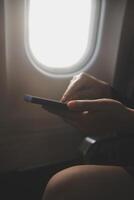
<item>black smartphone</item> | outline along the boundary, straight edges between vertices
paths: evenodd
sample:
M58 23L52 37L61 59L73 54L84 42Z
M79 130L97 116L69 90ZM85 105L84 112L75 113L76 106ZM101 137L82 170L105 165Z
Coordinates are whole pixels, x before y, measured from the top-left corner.
M35 96L29 95L24 95L24 99L27 103L28 102L36 104L43 105L41 106L45 108L44 109L46 108L48 110L58 110L69 111L69 109L65 103L60 102L56 100L48 99Z

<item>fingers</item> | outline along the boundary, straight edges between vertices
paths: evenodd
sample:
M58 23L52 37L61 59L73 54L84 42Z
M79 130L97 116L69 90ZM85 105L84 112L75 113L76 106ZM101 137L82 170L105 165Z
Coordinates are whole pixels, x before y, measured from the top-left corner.
M90 99L89 91L90 89L86 90L80 91L78 91L69 96L69 95L65 97L67 98L64 99L66 103L69 101L74 100L78 100L82 99L80 100L84 99L82 100ZM63 102L63 99L62 100Z
M75 76L74 76L69 85L62 98L61 99L62 102L64 102L68 101L75 98L73 97L75 94L76 98L79 94L81 97L80 92L82 92L84 89L85 91L88 87L88 92L90 88L90 85L92 85L92 83L97 81L97 79L95 79L95 78L91 76L86 74L87 73L80 73L79 75Z
M70 110L82 112L85 111L94 111L92 112L98 111L102 111L107 110L110 104L113 103L114 100L108 99L99 99L95 100L74 100L67 103L68 106Z
M89 100L74 100L76 101L71 101L67 103L68 106L70 110L78 111L82 111L83 113L83 111L94 110L95 111L97 109L96 104L96 102Z
M98 97L102 97L102 90L106 91L105 90L107 84L103 81L96 78L95 77L85 73L81 73L80 75L74 76L69 85L62 98L61 99L62 102L66 102L75 99L82 99L86 98L91 99Z
M80 88L81 86L78 81L79 77L80 76L77 76L73 77L73 78L70 83L65 92L61 99L61 102L65 102L69 100L69 98L70 100L74 93L75 93L79 90L79 86Z
M93 100L102 98L101 93L100 95L100 91L98 91L98 88L93 87L95 88L90 87L86 88L82 87L84 88L80 88L80 90L78 91L69 98L68 99L66 103L69 101L74 100Z

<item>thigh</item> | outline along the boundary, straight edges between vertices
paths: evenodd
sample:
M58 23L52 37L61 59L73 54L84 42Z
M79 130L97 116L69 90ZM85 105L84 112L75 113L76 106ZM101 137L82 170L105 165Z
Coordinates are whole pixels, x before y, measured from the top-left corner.
M48 185L44 194L44 199L47 200L76 200L74 199L80 200L84 199L85 200L90 200L88 199L95 200L105 199L112 200L129 200L134 199L134 183L133 179L122 167L108 166L83 165L81 166L77 166L66 169L58 173L49 181Z

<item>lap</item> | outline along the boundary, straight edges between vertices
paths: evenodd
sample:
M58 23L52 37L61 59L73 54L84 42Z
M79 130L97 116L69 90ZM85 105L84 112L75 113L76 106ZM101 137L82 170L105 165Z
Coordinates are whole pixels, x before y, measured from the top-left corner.
M70 200L75 199L80 200L78 199L90 200L88 199L94 200L103 199L114 200L118 199L119 200L129 200L134 199L134 181L132 177L126 172L126 170L121 167L111 166L106 166L86 165L82 165L80 166L76 166L63 170L52 177L52 178L49 182L44 195L44 200L65 200L69 199Z

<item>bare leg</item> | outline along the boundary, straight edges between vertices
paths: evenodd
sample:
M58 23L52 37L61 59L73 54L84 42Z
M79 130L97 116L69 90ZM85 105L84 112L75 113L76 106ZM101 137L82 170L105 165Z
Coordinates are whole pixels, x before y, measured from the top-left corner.
M49 182L43 197L43 200L98 200L133 200L134 198L134 180L122 167L108 166L82 165L84 166L77 166L66 169L58 173L54 176L52 178Z

